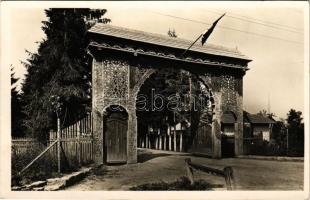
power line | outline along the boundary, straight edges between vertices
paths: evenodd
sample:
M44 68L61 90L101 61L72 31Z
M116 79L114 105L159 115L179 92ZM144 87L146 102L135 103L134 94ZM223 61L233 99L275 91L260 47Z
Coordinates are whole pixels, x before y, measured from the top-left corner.
M286 25L273 22L262 20L260 19L247 16L234 13L230 12L226 12L229 13L231 14L229 15L233 15L241 17L248 19L251 19L255 21L259 21L258 22L270 24L282 27L290 28L291 29L303 31L301 30L304 30L296 27ZM225 12L223 11L217 10L220 12Z
M222 26L218 25L217 27L224 29L236 31L252 35L254 35L267 38L273 39L280 40L293 43L299 44L303 44L302 42L292 41L293 40L288 40L281 38L271 36L257 33L246 31L241 30L225 26ZM176 16L167 14L159 13L160 12L156 12L150 11L156 14L173 18L179 19L196 23L201 24L207 25L211 25L211 23L208 23L197 20L181 17Z
M294 33L301 34L302 34L302 32L294 30L290 30L286 28L276 27L280 25L274 26L275 25L270 25L267 23L263 23L251 20L245 19L238 17L236 17L230 14L226 14L227 17L233 18L239 20L248 22L252 23L257 24L268 27L279 30L282 30ZM210 11L212 10L205 10L208 12L217 14L221 14L220 12Z

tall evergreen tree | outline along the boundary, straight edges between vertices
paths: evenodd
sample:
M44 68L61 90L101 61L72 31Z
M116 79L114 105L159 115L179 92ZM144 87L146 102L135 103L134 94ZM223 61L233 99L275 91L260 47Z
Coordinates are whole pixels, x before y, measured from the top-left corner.
M11 65L11 136L16 137L24 136L23 135L23 130L21 124L22 115L21 110L21 100L20 95L17 90L16 87L16 85L19 80L18 78L15 78L15 74L14 69Z
M60 117L64 125L74 121L86 114L90 107L90 94L91 90L90 86L91 76L91 60L87 54L87 46L89 42L87 36L87 31L94 23L94 21L106 23L111 21L102 17L106 12L106 10L76 9L49 9L45 11L48 20L43 22L42 28L47 37L39 44L38 53L34 54L29 53L30 57L25 64L28 72L22 89L24 105L23 110L26 116L24 124L27 128L29 134L40 139L45 139L47 131L51 128L55 127L55 114L52 107L52 97L59 96L63 105L63 115Z

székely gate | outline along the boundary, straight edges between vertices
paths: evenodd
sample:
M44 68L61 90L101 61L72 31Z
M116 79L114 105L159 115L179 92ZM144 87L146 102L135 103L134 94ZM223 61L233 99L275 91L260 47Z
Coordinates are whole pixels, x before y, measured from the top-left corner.
M90 29L89 34L91 41L88 48L93 59L92 70L92 111L93 115L94 159L96 163L137 163L137 152L138 136L136 106L137 95L145 81L154 73L169 68L186 71L192 75L201 87L202 92L208 96L209 105L198 121L197 131L191 130L194 136L189 148L191 152L205 154L217 158L222 158L222 138L225 134L233 140L232 155L243 155L243 111L242 107L243 87L243 77L248 69L247 65L251 60L236 50L208 44L203 46L196 44L185 55L181 56L185 49L189 47L192 41L139 31L99 23ZM204 120L204 114L212 117L209 121Z

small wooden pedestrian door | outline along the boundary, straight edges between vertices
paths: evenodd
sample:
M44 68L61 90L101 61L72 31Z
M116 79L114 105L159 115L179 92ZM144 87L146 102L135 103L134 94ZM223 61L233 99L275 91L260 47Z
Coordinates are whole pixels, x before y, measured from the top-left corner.
M126 114L127 113L118 112L116 112L111 114L107 117L106 124L106 131L105 135L106 139L106 162L109 163L126 163L127 161L127 138L128 122L128 118Z

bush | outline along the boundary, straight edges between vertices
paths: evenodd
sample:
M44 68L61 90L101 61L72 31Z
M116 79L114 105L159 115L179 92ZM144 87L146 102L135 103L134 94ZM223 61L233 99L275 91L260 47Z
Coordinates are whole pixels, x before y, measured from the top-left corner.
M130 188L130 190L137 191L143 191L147 190L158 191L177 190L211 190L212 186L212 185L203 180L201 180L195 181L193 185L191 185L189 179L186 177L182 177L177 180L177 181L170 183L164 182L150 183L144 184L134 187ZM214 186L217 187L219 186Z
M285 156L286 154L286 149L281 147L281 146L272 141L270 142L263 140L254 139L245 144L245 145L247 149L247 154L249 155L253 155L272 156Z

